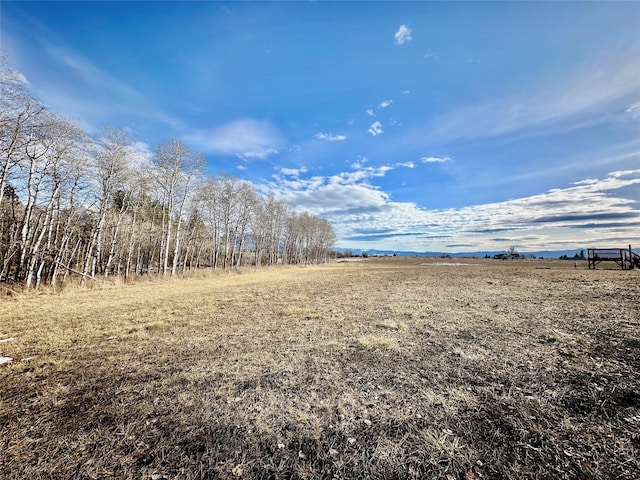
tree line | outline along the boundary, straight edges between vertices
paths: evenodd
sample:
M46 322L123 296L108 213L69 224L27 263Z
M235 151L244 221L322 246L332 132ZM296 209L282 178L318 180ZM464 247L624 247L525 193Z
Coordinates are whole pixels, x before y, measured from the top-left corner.
M0 282L20 283L29 288L45 284L54 286L71 278L79 278L81 283L89 279L119 275L125 278L152 273L174 275L199 268L226 269L247 265L306 264L325 262L336 241L332 225L325 219L298 211L294 207L271 196L261 196L251 182L224 174L214 177L206 174L204 156L186 146L181 140L172 139L158 145L150 161L142 158L132 139L124 130L109 128L98 138L89 136L75 123L59 117L28 93L20 75L5 66L0 67Z

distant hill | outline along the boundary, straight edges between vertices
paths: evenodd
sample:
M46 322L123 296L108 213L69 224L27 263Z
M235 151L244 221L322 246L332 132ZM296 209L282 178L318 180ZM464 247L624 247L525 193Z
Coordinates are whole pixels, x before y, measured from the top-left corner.
M482 251L455 253L426 251L424 252L410 251L377 250L373 249L366 250L347 248L338 248L335 250L339 252L350 251L354 255L360 256L364 252L370 256L378 256L393 255L411 257L436 257L449 256L453 258L472 257L478 257L482 258L486 256L493 257L494 255L508 253L504 250L500 251ZM541 251L528 252L518 251L518 253L526 258L530 257L556 259L565 256L571 259L576 255L580 255L581 250L584 252L585 258L588 250L584 249ZM640 253L639 249L631 249L637 253Z

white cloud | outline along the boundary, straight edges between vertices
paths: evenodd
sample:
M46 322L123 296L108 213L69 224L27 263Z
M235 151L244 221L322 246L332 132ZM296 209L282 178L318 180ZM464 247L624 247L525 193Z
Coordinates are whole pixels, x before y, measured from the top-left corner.
M328 212L333 212L338 215L335 219L339 220L340 212L349 211L369 210L379 208L384 208L385 204L390 201L390 196L371 184L372 179L384 177L389 171L402 167L411 168L412 162L399 163L392 165L364 166L368 159L363 157L352 164L354 171L342 172L329 176L315 176L308 178L300 178L301 173L306 173L306 169L280 169L279 174L273 175L274 181L257 186L263 193L271 194L290 202L305 210L324 215Z
M369 133L373 136L378 136L382 134L383 132L381 122L377 121L372 124L368 130L368 134Z
M375 118L375 115L373 109L367 109L366 112L368 115Z
M390 106L393 102L393 100L389 99L384 101L379 104L379 108L386 108Z
M633 104L625 111L629 113L631 112L635 112L640 111L640 102L637 102Z
M410 90L404 90L399 93L403 94L410 94Z
M153 157L153 150L150 145L144 142L137 141L130 145L127 149L128 152L127 157L130 164L135 167L149 168L151 166Z
M344 135L335 135L331 133L318 133L314 136L320 140L335 141L344 141L347 137Z
M17 83L27 85L29 83L26 77L20 72L16 70L10 69L4 69L0 71L0 81L6 82Z
M618 171L610 172L609 175L610 177L619 178L625 176L636 175L640 173L640 170L622 170ZM639 152L636 152L635 156L639 156L638 155Z
M257 159L263 159L276 154L281 150L284 144L283 138L277 129L270 122L251 119L239 119L220 126L210 131L199 131L186 136L189 141L205 152L215 153L233 156L246 160Z
M147 155L152 155L153 151L153 149L148 143L141 141L135 141L133 145L133 147L136 151L141 152Z
M307 168L306 167L302 167L297 169L289 168L282 168L279 170L280 174L287 176L289 176L298 177L299 175L307 172Z
M636 120L640 119L640 102L636 102L627 108L625 112L630 113L633 119Z
M613 172L603 178L582 180L569 187L552 189L545 193L487 204L440 210L422 208L413 202L398 202L373 182L395 168L411 168L412 162L364 168L327 177L296 178L276 177L274 181L260 187L262 191L295 204L300 208L325 217L334 225L341 246L356 248L372 248L421 251L463 251L502 250L513 244L523 251L533 251L583 248L609 239L614 232L620 244L625 245L637 237L637 225L640 221L640 214L633 200L616 193L617 190L640 185L640 170Z
M600 181L597 179L586 179L582 180L570 183L573 185L586 185L598 183Z
M236 152L235 156L244 160L251 160L255 159L260 160L264 160L270 156L275 155L279 153L279 149L260 149L256 150L251 150L244 152Z
M428 157L424 157L420 158L420 161L424 163L443 163L448 162L452 160L450 157L436 157L426 156Z
M401 45L408 41L412 40L411 32L412 33L411 29L405 25L400 25L399 30L394 34L396 44Z
M416 167L415 163L410 161L410 162L399 163L398 165L401 166L412 169Z
M354 169L361 169L368 160L368 158L366 157L360 156L357 161L353 162L350 166Z
M428 59L436 59L438 58L438 54L435 52L431 51L427 51L423 56L423 58Z

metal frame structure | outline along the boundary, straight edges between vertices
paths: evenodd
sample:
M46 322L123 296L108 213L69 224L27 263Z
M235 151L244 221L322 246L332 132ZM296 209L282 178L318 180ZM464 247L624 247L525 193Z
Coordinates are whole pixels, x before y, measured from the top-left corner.
M640 268L640 255L639 255L632 251L630 244L628 248L588 248L588 269L596 269L596 267L600 262L607 261L612 261L618 264L622 270L631 270L635 268Z

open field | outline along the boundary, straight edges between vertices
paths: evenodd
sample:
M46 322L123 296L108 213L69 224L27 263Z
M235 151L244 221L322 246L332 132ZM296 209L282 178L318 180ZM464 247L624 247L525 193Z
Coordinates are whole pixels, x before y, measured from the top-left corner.
M432 478L457 479L640 478L640 271L586 270L586 261L574 270L572 262L453 260L383 258L305 268L282 268L164 282L8 297L0 299L0 342L0 356L14 357L13 363L0 366L0 478L7 479L377 478Z

